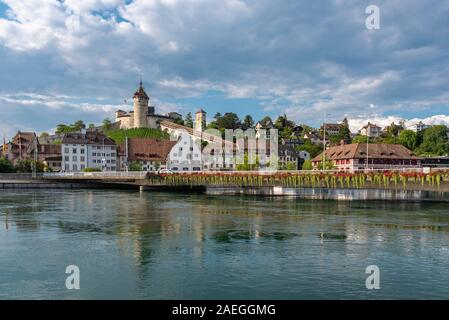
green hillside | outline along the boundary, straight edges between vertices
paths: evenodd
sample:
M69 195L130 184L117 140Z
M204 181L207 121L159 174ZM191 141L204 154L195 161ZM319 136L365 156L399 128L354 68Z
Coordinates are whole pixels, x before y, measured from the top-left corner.
M131 129L120 129L110 130L104 133L109 137L114 140L117 144L121 144L125 141L126 137L131 138L149 138L165 140L169 140L169 135L167 132L156 129L148 128L135 128Z

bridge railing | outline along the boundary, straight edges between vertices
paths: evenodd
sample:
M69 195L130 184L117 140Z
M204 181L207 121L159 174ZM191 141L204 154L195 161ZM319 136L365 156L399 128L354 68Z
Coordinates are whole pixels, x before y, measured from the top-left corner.
M106 178L104 179L115 178L124 178L143 179L147 176L147 172L141 171L129 172L111 171L109 172L75 172L53 173L44 173L42 177L45 178L86 178L101 179Z
M34 175L31 173L0 173L0 179L5 180L18 180L35 179L39 179L43 177L43 173L35 173Z

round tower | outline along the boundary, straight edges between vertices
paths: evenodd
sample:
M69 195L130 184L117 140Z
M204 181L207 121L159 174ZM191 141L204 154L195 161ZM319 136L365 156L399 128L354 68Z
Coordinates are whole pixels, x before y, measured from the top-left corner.
M143 127L147 127L147 120L149 100L149 97L146 93L142 84L141 80L140 83L138 90L134 93L133 99L134 105L134 127L137 128Z

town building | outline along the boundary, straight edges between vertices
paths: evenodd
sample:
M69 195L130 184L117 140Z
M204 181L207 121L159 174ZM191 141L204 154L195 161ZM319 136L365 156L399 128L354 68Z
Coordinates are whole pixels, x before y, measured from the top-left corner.
M195 124L194 122L195 129L168 121L161 121L160 123L161 129L169 133L173 139L179 139L182 135L187 134L195 143L198 146L205 144L207 148L219 147L221 150L212 150L213 154L209 155L207 159L203 159L202 166L203 170L233 170L235 167L235 160L233 155L226 154L222 151L224 147L227 150L235 150L236 146L233 142L224 140L221 136L215 135L203 130L205 127L206 112L201 109L195 116Z
M280 169L289 168L292 170L300 170L304 161L310 159L310 154L305 151L298 151L294 145L286 144L281 143L278 147L278 165Z
M145 138L127 138L123 144L119 146L120 170L127 171L129 166L133 163L137 163L141 166L143 171L155 172L161 169L168 169L168 155L177 142L175 141L155 139Z
M359 143L355 144L346 144L330 147L325 152L325 157L326 161L331 161L336 170L345 171L350 171L368 169L381 169L390 170L406 168L413 168L421 166L421 158L417 156L411 151L402 145L396 144L370 144ZM318 170L322 169L323 152L312 160L313 169Z
M324 123L320 128L320 133L324 135L324 128L325 130L326 137L338 135L340 131L341 125L337 123Z
M31 142L35 139L36 135L34 132L23 132L19 131L7 145L6 143L6 148L2 152L2 156L8 159L15 167L20 160L24 160L29 159L28 155L27 150Z
M178 140L174 146L173 146L168 155L168 168L173 171L177 172L182 171L182 172L191 171L203 171L202 162L202 158L201 147L196 143L191 135L186 133L181 135L180 135Z
M54 143L50 137L39 137L35 136L33 140L29 144L26 151L28 159L35 159L39 162L42 162L48 171L52 171L57 172L62 169L62 165L61 144Z
M313 144L318 145L323 144L324 141L322 136L316 132L306 132L303 137L304 137L304 140L308 140Z
M255 125L254 127L255 131L255 135L256 139L259 139L261 136L263 131L265 133L265 137L266 139L270 139L270 129L274 129L274 126L271 120L268 119L264 121L258 121Z
M382 128L376 125L369 122L367 124L359 130L359 134L365 136L367 136L371 138L375 138L380 137L380 136L382 132Z
M155 107L149 105L150 98L145 91L141 80L139 87L133 96L133 111L128 112L121 110L116 110L115 115L116 127L123 129L138 128L144 127L145 128L153 128L155 129L160 127L160 120L172 121L179 120L181 116L180 113L172 112L167 115L160 115L155 113Z
M440 156L438 157L423 157L421 161L421 163L422 167L439 168L449 168L449 157L445 156Z
M413 126L412 124L411 130L412 130L417 133L422 131L428 128L429 126L425 124L421 121L418 121L420 122L414 124Z
M68 133L63 136L61 147L62 163L62 170L68 172L73 172L82 171L87 168L98 169L104 171L117 171L117 148L114 141L98 131L93 131Z

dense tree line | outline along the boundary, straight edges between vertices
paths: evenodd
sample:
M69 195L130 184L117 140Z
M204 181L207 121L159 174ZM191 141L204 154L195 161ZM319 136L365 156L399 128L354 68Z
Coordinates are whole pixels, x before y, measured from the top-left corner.
M38 161L36 162L27 159L25 160L19 160L15 166L7 159L3 157L4 158L0 158L0 173L30 173L33 171L33 167L35 167L37 173L38 172L46 172L50 171L50 168L46 167L43 163Z

